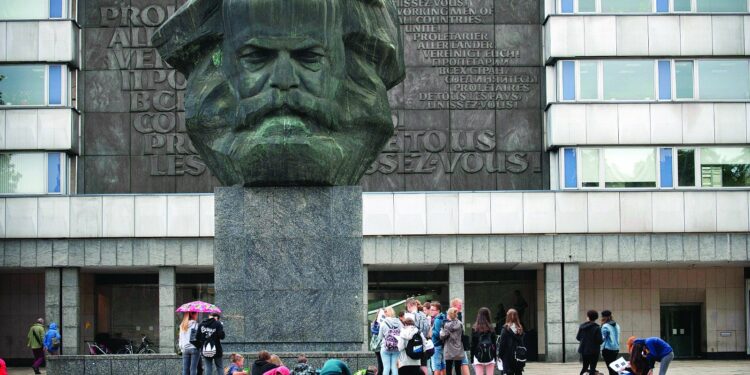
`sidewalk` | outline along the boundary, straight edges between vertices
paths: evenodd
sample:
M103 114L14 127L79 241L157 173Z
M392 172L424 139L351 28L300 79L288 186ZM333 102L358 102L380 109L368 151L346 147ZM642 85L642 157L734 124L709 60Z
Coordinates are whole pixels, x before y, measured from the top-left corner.
M668 374L672 374L676 375L687 374L726 375L746 375L750 374L750 360L736 361L709 361L705 360L695 361L685 361L675 360L671 365ZM552 375L563 374L578 375L581 368L579 363L529 363L523 375ZM33 371L29 368L11 368L8 375L26 375L33 374ZM601 372L605 369L601 361L598 370ZM43 368L41 373L45 374L46 372ZM64 374L67 375L75 375L73 374Z

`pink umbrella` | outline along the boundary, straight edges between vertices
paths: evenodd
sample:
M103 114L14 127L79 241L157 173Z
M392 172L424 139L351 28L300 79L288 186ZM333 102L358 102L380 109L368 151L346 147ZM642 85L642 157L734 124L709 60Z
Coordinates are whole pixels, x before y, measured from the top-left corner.
M176 312L181 313L187 312L208 313L221 313L221 309L214 305L206 302L200 301L195 301L184 304L177 309Z

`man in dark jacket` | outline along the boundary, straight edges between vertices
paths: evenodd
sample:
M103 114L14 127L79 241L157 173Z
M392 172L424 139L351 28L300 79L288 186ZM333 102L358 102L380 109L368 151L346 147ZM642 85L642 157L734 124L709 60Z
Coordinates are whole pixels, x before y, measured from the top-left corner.
M580 342L578 352L582 355L583 367L580 374L584 374L588 372L591 375L597 375L596 367L599 357L600 346L603 342L600 326L596 322L599 315L597 311L593 310L588 310L587 315L588 321L584 322L579 328L576 339Z
M205 375L212 375L213 369L212 365L215 365L217 375L223 374L223 363L222 358L223 352L220 340L225 338L225 334L223 329L223 325L220 321L220 314L216 313L211 313L209 318L200 323L197 330L196 342L190 342L200 350L203 357L204 371Z

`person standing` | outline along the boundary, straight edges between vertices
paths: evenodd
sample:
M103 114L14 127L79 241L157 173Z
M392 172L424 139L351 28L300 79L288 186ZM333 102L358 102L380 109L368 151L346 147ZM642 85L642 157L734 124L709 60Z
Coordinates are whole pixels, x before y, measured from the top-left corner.
M44 341L43 339L45 335L44 322L44 318L38 318L36 322L32 324L27 335L28 339L28 347L33 351L34 360L32 367L35 374L41 374L39 369L44 363Z
M583 364L580 374L588 373L591 375L596 375L596 367L599 357L600 346L603 342L601 330L600 326L596 322L599 315L597 311L590 309L587 313L587 321L580 325L576 338L580 342L578 351L581 355Z
M462 323L464 322L463 309L464 304L461 298L455 298L451 300L451 307L457 309L458 313L458 318ZM461 375L470 375L469 368L469 357L465 352L461 365ZM470 351L470 337L463 332L461 337L464 350L464 352Z
M495 366L496 350L495 345L497 337L493 330L492 326L490 310L486 306L479 309L473 328L472 326L471 349L471 358L475 371L475 375L493 375Z
M402 323L395 315L394 309L391 307L384 308L385 318L380 325L379 338L381 341L381 347L380 354L382 359L384 371L382 375L398 375L397 361L399 356L398 341L402 328Z
M198 350L194 345L190 343L191 333L193 329L196 329L196 336L197 334L197 312L189 312L184 313L182 321L179 328L178 344L182 352L182 375L197 375L198 364L200 357Z
M422 354L426 339L420 330L415 324L416 316L412 313L405 313L403 321L404 326L398 338L398 347L399 351L398 364L398 375L421 375L421 359L425 356L421 355L415 359L409 354L409 345L410 341L414 341L412 346L418 345L422 348L417 348ZM416 335L420 336L415 339Z
M524 330L520 320L518 312L514 309L509 309L506 313L506 319L502 329L497 347L497 358L501 360L503 369L502 373L508 375L521 375L525 365L525 357L519 359L516 354L520 354L519 347L524 347L523 343L524 335Z
M214 365L218 375L222 374L223 370L223 362L222 358L223 352L221 344L221 340L225 338L225 333L223 329L223 325L220 321L220 313L211 313L208 318L201 322L198 327L196 338L199 345L193 345L200 348L201 356L203 357L204 371L205 375L212 375Z
M434 353L431 359L432 366L434 375L445 375L446 364L443 349L443 342L440 337L440 332L446 317L441 311L441 304L438 302L432 302L430 308L430 314L432 318L432 326L431 337L434 347Z
M50 355L56 355L60 353L61 341L61 336L57 328L57 323L51 322L49 328L44 339L44 348L46 352Z
M649 337L651 338L639 339L634 340L634 345L638 345L640 344L644 345L643 354L648 362L660 362L659 371L659 375L665 375L674 357L673 348L665 341L658 337Z
M429 320L426 315L422 312L419 306L419 300L412 298L408 298L406 304L408 312L414 315L414 325L425 338L428 338L430 335L430 324ZM427 358L423 356L423 357L420 361L420 368L423 374L424 375L428 375L427 364Z
M380 326L385 318L385 314L383 309L379 309L373 322L370 329L372 337L370 343L370 348L375 354L377 361L378 374L383 374L383 362L380 353L382 343L382 339L379 335Z
M604 310L601 314L601 322L602 324L601 329L603 342L601 347L602 355L610 375L617 375L617 372L608 366L617 359L620 348L619 342L620 338L620 327L613 319L611 310Z
M452 375L452 371L455 370L456 375L460 375L462 363L465 358L464 346L462 341L463 329L463 323L458 318L458 310L452 306L447 312L447 318L440 332L440 337L443 342L444 354L446 365L447 375Z

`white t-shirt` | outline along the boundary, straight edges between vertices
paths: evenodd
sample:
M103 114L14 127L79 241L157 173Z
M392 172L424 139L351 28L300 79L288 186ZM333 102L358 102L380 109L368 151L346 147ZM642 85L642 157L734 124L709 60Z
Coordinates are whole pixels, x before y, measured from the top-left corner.
M190 342L190 332L192 328L196 328L197 322L191 319L188 323L188 327L186 331L183 331L180 329L178 345L183 350L191 349L196 348Z

